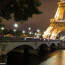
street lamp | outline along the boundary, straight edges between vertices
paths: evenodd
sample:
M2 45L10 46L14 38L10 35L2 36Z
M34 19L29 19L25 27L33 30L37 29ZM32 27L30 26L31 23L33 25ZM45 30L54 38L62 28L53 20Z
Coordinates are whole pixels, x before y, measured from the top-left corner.
M38 30L37 28L37 32L40 32L39 28Z
M4 27L1 27L2 32L2 36L3 34Z
M29 27L28 30L31 30L31 27Z
M18 24L14 24L14 27L17 28L18 28ZM16 30L14 28L15 35L16 37Z
M24 34L25 32L23 29L22 33Z
M22 31L23 35L24 37L25 35L25 30Z
M16 29L12 30L15 32L15 37L16 35Z
M16 32L15 28L14 31L15 32Z
M14 24L14 27L17 28L18 26L18 24Z
M39 33L40 35L40 31L41 30L37 29L37 33L36 37L39 38L40 37Z
M29 32L29 34L32 34L32 32Z
M37 34L38 33L35 33L35 37Z

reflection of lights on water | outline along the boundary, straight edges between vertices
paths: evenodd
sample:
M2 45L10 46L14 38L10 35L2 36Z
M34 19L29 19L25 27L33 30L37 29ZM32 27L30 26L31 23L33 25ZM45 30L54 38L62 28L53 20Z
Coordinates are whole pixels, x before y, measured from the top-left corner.
M39 64L40 65L65 65L65 50L60 50L55 52L54 52L50 54L49 55L47 59L48 60L46 60Z

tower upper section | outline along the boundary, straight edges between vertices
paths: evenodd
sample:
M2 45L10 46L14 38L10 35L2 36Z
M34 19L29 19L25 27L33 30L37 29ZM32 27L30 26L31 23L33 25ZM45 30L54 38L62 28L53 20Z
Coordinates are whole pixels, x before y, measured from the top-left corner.
M59 0L62 2L58 2L58 7L55 15L53 19L50 20L50 22L58 22L59 20L63 20L63 17L65 9L65 0Z

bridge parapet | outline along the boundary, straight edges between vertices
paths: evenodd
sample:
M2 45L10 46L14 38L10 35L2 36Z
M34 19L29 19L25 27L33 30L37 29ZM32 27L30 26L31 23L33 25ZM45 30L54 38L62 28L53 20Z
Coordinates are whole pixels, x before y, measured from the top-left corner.
M0 55L5 54L6 54L15 48L22 45L27 45L33 48L34 49L38 49L40 45L46 44L49 48L51 44L54 43L56 46L58 42L59 44L60 42L60 40L56 40L42 39L36 39L30 38L24 39L26 38L21 38L15 37L17 38L13 37L14 38L8 37L0 37Z
M14 37L0 37L0 42L42 42L55 41L59 41L61 40L57 40L47 39L41 39L43 38L38 39L30 38L26 38Z

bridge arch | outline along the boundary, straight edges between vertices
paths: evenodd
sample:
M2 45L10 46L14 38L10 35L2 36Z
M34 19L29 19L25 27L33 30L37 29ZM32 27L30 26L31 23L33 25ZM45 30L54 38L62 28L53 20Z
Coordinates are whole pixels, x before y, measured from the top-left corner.
M22 53L29 53L29 49L34 49L34 48L28 45L22 45L18 46L9 51L7 54L12 51L17 51L18 53L18 51Z
M37 45L37 49L40 48L41 45L45 45L45 46L49 47L49 44L47 43L41 43Z
M23 43L25 42L9 42L7 45L6 50L6 54L12 50L20 46L24 46L22 45L28 46L34 49L34 45L33 42L29 42L31 43L27 42Z
M46 44L42 44L36 49L38 49L38 53L41 54L42 54L47 51L48 51L48 45Z
M57 44L56 46L53 42L50 46L51 51L55 51L57 48Z
M57 49L60 49L61 48L61 44L59 43L57 43Z

